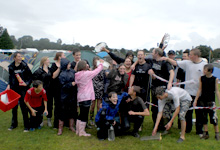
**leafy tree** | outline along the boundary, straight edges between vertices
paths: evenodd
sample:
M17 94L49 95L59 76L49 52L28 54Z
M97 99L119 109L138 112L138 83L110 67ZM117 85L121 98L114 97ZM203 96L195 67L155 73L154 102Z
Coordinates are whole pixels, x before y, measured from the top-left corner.
M195 47L199 49L200 49L201 53L201 57L206 58L208 61L209 59L209 54L212 49L210 46L202 45Z
M220 48L215 49L212 53L212 57L215 59L219 59L220 57Z
M4 30L1 36L0 37L0 49L13 49L14 47L14 45L7 31L7 29L4 29Z
M27 36L24 36L18 39L18 48L25 48L23 49L28 48L33 48L34 44L33 43L33 37L29 35L25 35Z

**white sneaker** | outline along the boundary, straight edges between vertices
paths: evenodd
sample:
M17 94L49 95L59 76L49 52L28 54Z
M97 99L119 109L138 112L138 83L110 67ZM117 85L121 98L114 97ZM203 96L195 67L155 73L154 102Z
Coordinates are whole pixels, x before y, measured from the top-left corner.
M44 124L43 120L40 125L42 128Z
M203 134L199 134L200 139L202 136L203 138Z
M47 125L50 127L52 127L51 118L48 118L47 121Z

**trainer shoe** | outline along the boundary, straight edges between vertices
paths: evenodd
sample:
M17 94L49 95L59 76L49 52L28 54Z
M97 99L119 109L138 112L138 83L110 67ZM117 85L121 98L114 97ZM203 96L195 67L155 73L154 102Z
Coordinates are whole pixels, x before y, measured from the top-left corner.
M25 128L23 132L29 132L28 128Z
M51 118L47 118L47 123L48 127L52 127Z
M36 129L34 128L30 128L30 131L34 131Z
M10 131L11 131L17 127L12 126L7 129Z
M177 141L177 143L182 143L184 140L181 138L180 137Z
M204 135L199 139L208 139L209 137L209 135Z

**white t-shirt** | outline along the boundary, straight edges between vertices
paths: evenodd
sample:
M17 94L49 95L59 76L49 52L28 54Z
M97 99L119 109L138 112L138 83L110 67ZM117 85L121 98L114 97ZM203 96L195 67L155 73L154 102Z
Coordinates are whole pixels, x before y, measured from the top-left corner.
M185 71L185 81L194 80L195 82L196 83L189 84L185 84L185 89L190 95L195 96L196 96L199 86L199 79L203 74L203 69L204 65L208 64L207 63L201 59L201 62L197 63L195 63L190 60L177 61L177 65Z
M180 105L180 101L186 100L191 101L192 101L192 99L188 92L185 90L181 88L177 87L173 87L169 90L166 90L167 94L168 92L168 97L162 100L158 100L158 111L161 112L162 112L165 105L168 101L173 100L175 108L176 108Z

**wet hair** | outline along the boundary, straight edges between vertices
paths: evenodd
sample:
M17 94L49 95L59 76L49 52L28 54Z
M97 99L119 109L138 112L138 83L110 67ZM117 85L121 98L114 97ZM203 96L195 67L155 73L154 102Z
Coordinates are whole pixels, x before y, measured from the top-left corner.
M156 97L158 95L162 96L165 92L166 89L162 87L157 87L155 93Z
M111 92L108 94L108 98L109 98L113 97L111 96L115 94L117 95L117 93L115 92Z
M43 58L42 56L40 63L40 67L43 67L44 63L49 57L45 56Z
M140 93L142 88L139 86L133 86L133 91L137 93Z
M78 52L80 52L80 49L76 48L74 48L72 54L74 55Z
M190 51L191 50L187 49L182 53L187 53L189 57L189 55Z
M120 63L117 68L119 69L121 66L125 66L125 64L124 63Z
M163 50L160 48L155 48L154 51L155 49L155 53L156 53L160 56L162 57L163 55Z
M125 58L128 58L129 56L133 56L134 59L134 53L132 51L128 51Z
M128 57L126 57L124 63L128 58L131 62L132 64L132 60Z
M86 61L82 60L78 62L77 69L77 73L79 71L86 70L87 67L85 66L87 65Z
M204 69L208 69L208 72L213 73L214 68L212 64L206 64L204 67Z
M43 82L39 80L34 80L33 83L33 87L36 88L40 85L43 85Z
M60 56L61 57L63 53L64 52L57 52L54 58L54 60L58 60Z
M93 69L95 69L95 65L97 68L97 63L95 63L95 61L98 62L95 60L97 60L101 59L97 56L93 57Z
M13 54L13 58L16 58L18 54L22 55L21 54L20 52L16 52Z
M194 49L190 50L194 53L193 54L198 56L199 58L201 55L201 54L200 50L196 48L197 49Z

